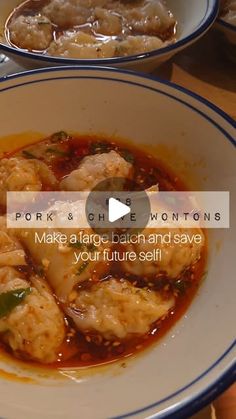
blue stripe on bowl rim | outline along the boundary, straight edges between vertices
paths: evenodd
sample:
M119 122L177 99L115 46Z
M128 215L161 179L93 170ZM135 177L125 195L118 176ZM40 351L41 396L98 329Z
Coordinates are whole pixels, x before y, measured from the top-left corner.
M56 65L82 65L86 66L95 65L106 65L110 66L118 64L135 62L153 57L163 56L171 52L175 53L180 48L193 41L205 33L213 24L217 17L219 9L219 0L207 0L206 12L204 17L199 23L199 25L192 34L184 38L169 46L148 52L136 55L116 58L98 59L73 59L58 57L45 56L40 54L27 52L23 50L19 50L9 45L6 45L0 42L0 51L11 54L43 62L49 62Z
M148 415L148 418L153 419L189 419L189 417L196 413L214 400L236 381L236 360L235 363L220 377L212 384L202 391L195 395L186 399L176 407L172 408L171 406L164 411L159 413ZM205 377L230 353L233 348L236 348L236 339L229 348L225 352L215 363L194 380L174 393L161 400L144 407L131 412L125 413L119 416L115 416L109 419L122 419L129 418L136 415L147 412L149 410L159 406L162 403L166 402L179 395L190 388L195 384Z
M101 72L107 71L107 72L119 74L127 74L138 78L150 80L173 88L193 98L202 103L226 120L229 123L236 129L236 121L221 109L206 99L194 92L173 82L161 78L157 76L132 70L101 66L56 66L54 67L48 67L31 70L23 71L13 74L0 77L0 87L3 82L10 80L16 80L23 77L38 74L68 71L84 71L86 70L94 72L96 71ZM214 124L229 140L236 147L236 138L234 138L218 124L203 112L186 102L180 99L175 96L154 88L145 85L141 83L133 82L125 80L105 77L100 77L101 79L105 79L135 85L156 91L169 97L185 105L200 114ZM15 87L19 87L25 84L30 84L47 81L53 78L48 79L34 80L28 82L6 87L0 90L0 92L6 90L14 89ZM65 77L56 77L55 80L66 78L89 78L98 79L98 76L67 76Z
M233 25L227 22L221 18L217 18L216 23L236 33L236 25Z
M199 114L217 128L234 147L236 147L236 138L234 138L213 119L188 102L162 90L151 87L144 84L145 79L154 81L169 87L195 99L209 108L225 120L236 130L236 122L228 115L212 103L187 89L168 81L162 80L154 76L128 70L105 67L79 66L67 66L63 67L58 67L46 68L28 71L0 78L0 93L12 89L24 86L25 85L63 79L99 79L130 84L151 90L177 101ZM226 371L206 388L181 402L175 408L169 407L162 413L152 414L151 419L184 419L198 411L213 400L233 383L236 377L236 360ZM55 72L78 71L85 71L87 70L94 72L108 72L118 74L125 74L133 76L135 78L143 80L143 83L134 82L130 80L125 80L112 77L84 76L51 77L42 79L31 80L11 86L1 88L1 84L5 82L17 80L23 77ZM113 417L113 419L119 419L131 417L146 412L171 399L182 393L204 378L213 370L236 348L236 341L235 339L222 355L206 370L191 382L167 397L137 410L125 413L120 416Z

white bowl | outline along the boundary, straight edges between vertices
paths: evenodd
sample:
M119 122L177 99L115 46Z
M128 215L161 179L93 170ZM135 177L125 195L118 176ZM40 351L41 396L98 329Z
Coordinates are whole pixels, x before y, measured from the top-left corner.
M186 313L159 342L138 356L125 359L126 368L122 368L121 362L105 367L75 370L62 370L57 373L25 366L4 358L0 362L0 416L9 419L76 418L94 419L134 417L139 418L183 418L190 415L208 402L231 384L234 378L236 349L235 342L236 289L235 272L235 238L236 232L235 217L231 216L231 229L218 229L210 232L208 273L191 305ZM24 137L24 143L32 142L38 131L43 136L62 129L83 134L101 133L126 139L160 157L193 187L202 190L228 190L231 194L231 214L236 213L236 179L235 124L227 115L205 100L177 86L138 74L107 68L70 68L45 69L21 74L0 80L0 120L1 134L5 139L0 139L1 149L12 149L12 145L9 135L25 132L32 132Z
M218 10L218 0L167 0L166 3L176 16L178 23L178 34L177 32L178 41L172 45L158 50L138 55L119 58L87 60L75 59L71 59L52 57L21 51L8 45L4 35L4 26L7 18L11 11L24 0L1 0L0 5L0 35L2 32L2 41L0 44L0 50L26 68L32 68L48 66L63 65L96 65L115 66L133 69L140 69L149 72L181 50L197 40L210 28L217 16Z

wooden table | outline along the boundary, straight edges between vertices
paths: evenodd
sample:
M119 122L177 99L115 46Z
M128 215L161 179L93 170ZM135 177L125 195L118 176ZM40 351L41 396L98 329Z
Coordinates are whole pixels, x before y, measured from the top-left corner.
M217 31L212 30L199 41L178 54L154 72L154 74L162 78L167 79L187 88L209 100L219 107L231 116L236 119L236 65L232 63L224 56L224 52L222 46L218 41Z

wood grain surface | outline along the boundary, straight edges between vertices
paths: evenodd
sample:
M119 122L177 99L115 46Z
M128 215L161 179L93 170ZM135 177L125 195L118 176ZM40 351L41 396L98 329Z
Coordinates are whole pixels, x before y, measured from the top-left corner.
M224 44L219 42L218 33L213 29L200 40L177 55L154 72L154 74L162 78L167 79L187 88L209 100L226 112L232 117L236 119L236 65L229 61L224 54Z

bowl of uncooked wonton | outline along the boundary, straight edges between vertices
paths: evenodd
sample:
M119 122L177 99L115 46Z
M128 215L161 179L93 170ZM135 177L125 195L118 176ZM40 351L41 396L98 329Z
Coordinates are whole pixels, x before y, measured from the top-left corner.
M218 0L187 0L134 0L130 1L118 0L53 0L41 1L3 0L0 5L0 28L2 41L0 47L4 52L15 60L28 67L61 65L66 64L82 64L109 65L150 70L196 40L208 30L217 16Z
M135 235L115 237L114 241L80 224L69 228L32 226L6 227L7 192L19 191L22 198L24 194L88 192L101 182L123 178L122 188L131 180L135 192L215 191L230 191L232 215L236 212L235 187L236 182L235 123L221 111L206 101L174 85L122 70L85 67L60 67L19 74L0 81L0 110L1 120L0 153L0 416L6 418L30 419L69 418L101 419L115 417L157 418L188 417L222 391L233 381L235 369L235 295L236 289L234 264L235 222L232 218L230 228L204 229L197 227L187 229L171 220L168 228L161 233L159 228L143 228L137 241ZM155 257L159 248L163 254L161 260ZM89 254L89 259L82 259L82 254Z

